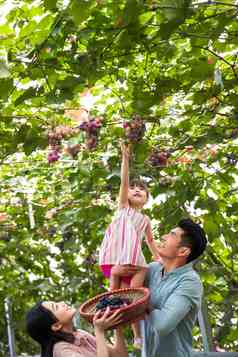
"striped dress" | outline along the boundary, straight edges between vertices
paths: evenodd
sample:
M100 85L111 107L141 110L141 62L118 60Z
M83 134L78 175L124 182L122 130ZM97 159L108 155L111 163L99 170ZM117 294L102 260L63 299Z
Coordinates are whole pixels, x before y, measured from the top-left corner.
M142 250L142 240L149 221L149 218L137 210L130 207L118 209L111 223L107 229L99 253L99 265L118 265L129 264L143 267L147 266Z

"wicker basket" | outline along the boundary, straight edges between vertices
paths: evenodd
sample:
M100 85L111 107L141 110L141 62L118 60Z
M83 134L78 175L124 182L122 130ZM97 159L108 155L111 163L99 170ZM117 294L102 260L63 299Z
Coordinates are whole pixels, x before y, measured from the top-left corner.
M100 299L107 296L114 296L128 299L133 302L126 306L119 308L122 315L122 323L112 326L111 329L119 326L125 324L130 323L137 320L142 319L145 314L148 307L149 300L150 294L149 289L145 288L126 288L124 289L120 289L108 292L98 295L82 304L79 311L80 312L80 316L87 320L88 322L92 323L94 316L96 312L96 306ZM113 312L116 310L112 310L112 314Z

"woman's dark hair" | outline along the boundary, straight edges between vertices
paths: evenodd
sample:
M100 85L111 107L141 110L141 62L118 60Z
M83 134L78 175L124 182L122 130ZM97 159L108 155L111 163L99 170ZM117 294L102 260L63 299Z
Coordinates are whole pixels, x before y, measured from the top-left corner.
M57 319L52 312L43 306L41 301L29 310L26 316L26 329L29 335L36 341L41 345L41 357L53 357L53 350L54 344L60 341L65 341L70 343L74 343L74 334L68 333L61 331L53 331L51 328L52 325L57 322Z
M143 180L138 179L135 179L131 180L129 185L130 187L134 187L136 186L144 190L145 190L147 198L148 200L149 196L149 192L148 188L146 184Z
M191 252L187 259L187 263L192 261L199 257L204 251L206 247L207 243L207 240L205 232L201 226L190 219L189 218L187 219L183 219L179 221L178 226L179 227L184 231L184 235L183 233L182 238L181 246L187 246L191 248Z

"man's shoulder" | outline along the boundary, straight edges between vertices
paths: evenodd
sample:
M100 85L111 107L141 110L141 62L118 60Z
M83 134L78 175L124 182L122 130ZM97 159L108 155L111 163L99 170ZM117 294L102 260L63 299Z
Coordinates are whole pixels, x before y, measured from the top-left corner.
M151 280L152 278L153 280L153 276L157 275L158 273L159 275L163 267L161 264L162 263L157 262L153 262L148 264L147 279Z
M203 292L203 287L202 282L198 273L192 268L190 269L189 269L182 274L181 275L178 281L178 287L182 289L188 293L188 295L193 296L201 297Z
M184 276L195 281L201 282L201 280L200 276L196 270L194 269L193 265L191 265L188 270L184 272Z
M187 276L191 278L192 279L199 281L201 281L200 275L198 273L194 268L192 264L190 268L190 269L187 270Z
M161 263L159 262L152 262L148 264L149 273L150 272L157 271L161 271L163 267Z

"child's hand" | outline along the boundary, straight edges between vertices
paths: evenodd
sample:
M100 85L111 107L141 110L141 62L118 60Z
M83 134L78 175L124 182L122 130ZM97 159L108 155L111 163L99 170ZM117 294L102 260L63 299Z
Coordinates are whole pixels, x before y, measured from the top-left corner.
M121 148L122 156L127 159L129 159L130 155L130 145L128 145L123 142L121 142Z

